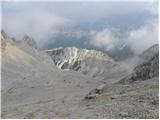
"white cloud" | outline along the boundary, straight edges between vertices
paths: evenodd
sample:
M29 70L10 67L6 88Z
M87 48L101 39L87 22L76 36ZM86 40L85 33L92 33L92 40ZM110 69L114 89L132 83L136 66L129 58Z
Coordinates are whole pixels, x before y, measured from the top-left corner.
M91 35L92 36L90 42L90 44L100 48L104 48L104 49L108 50L112 48L120 46L120 45L123 41L123 44L128 44L133 50L136 54L138 54L145 50L154 44L158 43L158 2L156 1L152 1L154 2L146 2L138 4L134 4L133 6L128 6L124 4L122 6L122 3L114 4L116 7L116 5L118 6L114 9L110 11L112 15L117 14L117 15L122 14L126 12L132 12L132 10L136 12L141 11L141 9L142 9L148 13L149 13L152 15L154 15L149 19L144 19L144 25L141 25L137 28L133 30L133 29L130 31L126 31L129 35L124 38L120 40L120 38L116 37L114 32L109 28L103 30L99 32L94 31ZM131 27L134 24L130 24ZM125 22L124 20L123 22ZM118 12L119 11L121 12ZM127 19L126 20L127 22ZM137 22L138 24L138 21ZM136 22L135 23L136 25Z
M102 31L98 32L92 31L91 34L92 37L91 38L90 44L91 44L97 47L107 49L105 50L109 50L115 47L117 43L116 39L113 33L113 31L112 33L109 29L105 29Z
M2 5L2 28L11 36L21 39L24 34L28 34L36 40L38 44L43 45L48 39L51 36L55 33L57 28L67 26L72 22L75 24L80 24L89 20L88 24L102 19L107 17L118 16L136 13L141 12L148 12L156 16L158 15L158 2L124 2L95 2L91 3L87 2L81 2L77 3L71 2L66 3L64 2L59 3L57 2L7 2ZM125 41L131 45L132 49L136 52L141 51L148 46L154 43L158 40L158 26L154 25L150 26L147 22L146 25L138 29L130 31L125 31L129 33L129 37ZM115 38L115 33L110 30L110 27L101 31L95 31L91 32L92 39L89 43L93 45L100 48L104 48L108 50L116 46L120 41L116 36ZM118 24L129 21L129 19L125 19L124 21L119 20ZM142 21L151 20L150 15ZM138 23L138 19L136 23L130 24L129 23L129 27L134 25ZM146 45L142 45L144 41ZM141 43L138 46L137 43Z
M134 51L136 54L137 52L137 54L142 52L148 48L152 45L158 43L158 25L156 24L151 24L146 25L136 30L130 31L129 37L128 37L127 41L128 43Z
M30 6L24 6L21 2L22 6L18 4L10 6L10 11L11 10L16 10L16 11L9 13L11 12L7 12L3 13L3 8L2 11L2 27L9 35L17 38L18 39L22 39L22 37L26 34L32 37L36 40L39 45L41 45L50 37L51 37L54 32L59 27L67 25L70 23L70 20L66 18L59 16L52 12L46 11L48 10L44 7L38 6L40 7ZM12 7L15 9L11 9ZM23 10L22 8L23 5Z
M157 16L157 17L154 18L154 17L147 21L144 22L146 22L145 25L140 27L140 28L133 30L129 32L129 35L127 39L127 43L129 44L136 54L138 54L142 52L151 46L158 43L159 41L158 37L159 35L158 36L159 31L158 26L159 26L158 22L158 1L154 1L152 2L148 2L145 6L144 8L154 16Z
M115 47L119 47L120 49L121 44L118 44L123 42L124 45L129 45L136 55L141 53L148 48L153 45L157 43L158 43L158 26L156 22L155 21L151 21L149 22L148 22L143 26L137 29L129 31L128 34L128 35L122 42L120 38L116 37L114 32L109 29L104 29L103 31L97 32L95 31L91 33L91 37L90 44L100 48L105 48L103 49L109 50Z
M151 12L152 15L158 16L158 1L153 1L155 2L148 2L146 5L145 9L150 12Z

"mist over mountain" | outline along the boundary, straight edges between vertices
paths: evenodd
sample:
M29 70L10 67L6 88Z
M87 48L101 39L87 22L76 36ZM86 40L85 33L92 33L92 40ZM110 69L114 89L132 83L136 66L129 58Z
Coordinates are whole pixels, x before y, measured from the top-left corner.
M129 76L121 80L120 83L129 83L134 82L138 80L145 80L150 79L156 77L160 76L159 75L159 51L158 53L159 49L159 45L157 44L149 48L140 55L141 59L138 64L134 69L132 74Z
M102 79L106 79L106 77L110 77L113 76L113 73L114 75L116 70L117 72L117 77L121 78L120 77L126 74L127 70L124 67L117 63L111 58L106 54L102 52L94 50L80 49L73 47L69 47L65 48L58 48L45 51L52 57L52 58L54 62L57 67L63 70L72 70L80 72L83 74L88 75L94 77L101 77ZM121 71L118 71L119 70Z
M125 1L122 2L118 1L93 1L64 2L44 1L41 2L37 1L33 2L29 1L22 2L18 1L2 1L2 28L0 36L1 40L1 118L6 119L33 119L37 118L44 119L130 119L159 119L159 46L158 35L159 31L158 24L158 1L154 0L149 2L145 0L140 2L132 1L131 2Z
M46 49L50 49L60 47L74 47L81 48L94 49L99 50L105 52L116 60L120 60L128 58L135 54L139 54L146 49L152 45L158 43L158 15L157 11L158 5L156 1L154 2L139 2L141 3L133 2L123 2L125 3L117 2L94 2L82 2L78 3L74 2L70 2L67 4L63 3L51 3L45 2L34 4L30 2L26 4L22 3L13 3L13 5L6 2L2 2L2 15L3 19L2 28L11 36L17 39L21 40L24 35L27 34L36 40L38 47L43 50ZM15 14L10 14L8 10L12 10ZM9 20L14 17L14 20L11 21Z
M42 48L43 50L48 49L50 49L60 47L73 47L82 48L93 49L102 51L106 53L110 56L114 58L116 60L120 60L125 59L134 55L134 51L131 49L130 45L128 45L124 42L117 42L117 43L113 48L109 49L106 50L106 48L102 46L103 47L98 47L92 44L91 42L93 39L92 33L88 31L85 32L81 30L72 29L70 30L65 30L59 31L52 39L54 40L50 40L44 44Z
M130 68L132 62L126 61L117 62L103 52L94 50L81 49L74 47L63 47L42 51L38 49L35 41L28 36L24 36L24 39L19 41L10 37L3 31L1 33L1 39L2 47L1 45L2 59L2 118L158 118L158 110L157 106L158 102L158 63L159 60L158 55L158 45L155 45L143 52L139 57L139 61L133 64L134 69ZM146 107L143 107L143 104L147 104L149 111L151 106L153 112L146 112ZM135 108L135 104L140 106L141 110ZM104 109L110 110L112 112L104 112ZM90 112L90 106L94 110ZM125 108L125 111L122 111L121 107ZM99 113L98 117L95 113Z

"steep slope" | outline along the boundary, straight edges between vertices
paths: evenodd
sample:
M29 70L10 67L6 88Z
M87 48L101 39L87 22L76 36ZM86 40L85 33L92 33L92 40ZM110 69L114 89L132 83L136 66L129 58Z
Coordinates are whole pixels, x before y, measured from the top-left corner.
M51 57L44 52L39 50L35 48L35 43L32 39L28 37L27 41L17 41L11 38L3 32L1 34L2 73L1 79L2 81L1 95L2 101L2 113L1 111L2 118L29 118L43 118L47 119L60 118L128 118L158 118L158 78L156 77L142 81L133 82L133 84L106 84L102 82L100 77L91 77L87 75L80 74L81 71L77 72L76 69L70 70L70 67L66 66L68 70L64 70L58 69L53 61L53 56ZM62 54L57 59L55 55L57 62L63 58L69 63L74 63L76 61L80 59L85 63L90 64L89 67L92 71L93 68L100 68L104 69L104 73L97 75L103 76L105 81L111 80L112 81L117 81L126 74L121 67L116 67L118 66L113 60L102 54L95 55L96 51L86 56L84 53L86 53L86 49L82 56L76 57L74 53L68 55L68 58ZM114 70L111 67L112 75L105 71L111 65L115 65L116 66ZM89 93L95 95L90 100L85 96ZM157 63L156 58L154 58L149 60L154 60L153 64ZM72 64L71 64L72 68L77 68ZM74 59L70 59L70 56L72 56ZM53 53L58 55L59 53ZM65 63L62 60L61 63Z
M141 118L148 118L155 119L159 118L159 77L159 52L158 45L154 45L145 51L139 56L143 57L140 60L138 65L136 66L131 74L117 82L113 84L109 84L97 87L88 93L85 98L86 102L83 104L87 104L92 110L86 108L88 110L82 113L86 117L88 112L95 118L105 118L127 118L125 119L132 118L136 118L134 119ZM103 112L98 112L101 111Z
M22 41L22 43L29 45L32 49L33 48L37 49L38 48L36 42L31 38L27 35L25 35Z
M30 44L26 41L15 41L3 32L1 32L1 36L2 44L3 51L1 51L2 57L2 74L1 78L2 84L1 92L2 98L2 118L53 118L68 117L68 114L72 113L73 109L78 108L78 104L85 94L95 87L100 84L94 79L89 78L91 77L84 76L75 72L66 71L62 71L56 68L50 56L49 56L44 52L39 51L39 50L31 46L36 43Z
M140 58L142 58L144 60L148 60L152 57L156 55L154 54L159 54L159 44L156 44L152 46L146 50L141 54L140 53Z
M140 55L141 58L138 65L135 67L131 75L128 76L120 81L119 83L131 83L135 81L145 80L150 79L154 77L157 77L158 79L159 73L159 51L158 47L160 47L156 44L149 48Z
M30 50L28 45L26 45L27 50L25 50L21 49L21 48L17 42L13 41L13 39L9 37L3 32L2 31L1 38L2 42L2 46L0 47L4 48L2 50L2 81L3 87L11 82L12 82L16 81L20 79L25 79L27 76L34 75L30 77L41 77L42 72L44 74L48 72L49 71L56 71L56 67L54 67L54 65L50 57L46 54L42 52L40 52L36 49L35 48L31 49ZM12 77L12 81L11 79ZM31 53L33 54L30 54ZM34 67L35 66L37 67Z
M56 66L61 69L66 70L66 69L71 70L77 71L89 76L96 77L101 77L104 79L105 79L115 73L120 74L119 77L123 74L125 73L126 75L126 70L124 67L117 63L111 58L105 54L99 51L93 50L81 49L74 47L67 47L65 48L62 47L58 48L45 51L52 57L52 58Z

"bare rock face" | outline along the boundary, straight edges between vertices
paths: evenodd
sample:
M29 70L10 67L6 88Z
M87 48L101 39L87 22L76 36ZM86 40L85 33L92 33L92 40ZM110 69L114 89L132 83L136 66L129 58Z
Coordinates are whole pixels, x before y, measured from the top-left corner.
M158 79L158 69L158 53L154 54L148 59L136 67L133 74L134 78L133 80L141 80L128 85L120 84L114 84L112 83L108 84L100 79L81 74L74 71L78 71L87 74L105 76L110 76L111 80L120 79L118 75L122 70L119 65L106 55L100 52L94 50L90 50L74 48L62 48L47 51L48 54L35 48L35 43L26 36L25 41L16 41L6 35L2 31L1 36L4 41L5 50L2 53L2 72L1 76L2 86L1 90L2 102L2 118L23 118L32 119L36 118L49 119L62 118L66 119L75 118L81 119L82 118L89 119L126 118L141 118L145 119L150 118L159 118L159 110L158 106L159 102ZM126 82L132 82L130 75ZM61 69L70 69L67 71L59 70L57 67ZM156 78L147 79L150 77L154 77ZM113 73L111 77L109 73Z
M37 49L38 48L36 42L31 38L27 35L25 35L22 41L26 44L33 48Z
M75 47L67 47L65 48L62 47L58 48L45 51L52 57L52 58L56 66L61 69L66 70L66 69L71 70L77 71L83 73L81 74L86 74L91 76L94 77L105 75L112 73L113 69L120 68L120 65L118 64L111 58L107 55L99 51L93 50L84 49L80 49Z
M35 50L36 45L35 41L32 41L29 37L25 37L24 41L18 41L14 40L10 37L7 36L4 31L1 32L2 52L2 83L3 87L6 85L10 84L10 82L16 81L20 79L26 79L26 75L29 74L34 73L38 75L36 76L40 76L43 72L43 74L48 73L48 71L55 70L54 68L56 68L51 58L46 53L39 51L36 48ZM33 49L32 50L32 45L35 48ZM25 43L25 44L22 43L26 42Z
M102 52L94 50L81 49L74 47L70 47L62 48L64 47L60 47L58 48L45 51L53 58L53 60L58 67L63 69L67 69L74 68L74 67L76 63L81 61L87 58L94 58L100 60L105 60L111 62L115 62L110 57L105 54L102 53ZM69 64L69 65L65 67L65 63Z
M7 38L7 36L3 30L1 32L1 47L2 51L4 51L6 44L5 38Z
M144 62L140 61L140 64L135 67L132 74L121 80L119 83L131 83L135 81L138 81L150 79L154 77L158 77L159 75L159 58L158 45L155 45L151 47L145 51L141 54L141 57L145 59L142 61Z
M143 60L148 60L156 54L160 53L159 52L159 44L156 44L152 46L143 52L140 56Z
M139 65L134 69L134 73L132 77L133 80L139 79L146 80L144 79L149 79L154 77L158 77L159 75L158 76L159 63L158 65L159 61L159 56L157 53L155 54L147 61Z
M3 38L8 38L8 37L4 31L3 29L1 32L2 39Z
M2 30L1 33L0 38L1 36L1 48L2 52L4 52L8 43L10 44L14 44L15 40L15 39L10 37L6 34L4 30Z

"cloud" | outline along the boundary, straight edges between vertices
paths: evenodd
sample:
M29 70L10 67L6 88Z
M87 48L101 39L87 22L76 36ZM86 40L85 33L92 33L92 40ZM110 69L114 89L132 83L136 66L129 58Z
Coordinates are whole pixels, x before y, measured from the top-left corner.
M131 30L127 39L127 42L131 47L134 51L134 52L138 54L142 52L148 48L152 45L156 44L157 42L158 44L158 25L156 24L148 24L138 29L132 31Z
M109 50L116 47L117 48L121 49L122 46L124 45L128 45L132 49L135 54L139 54L141 53L148 48L153 45L158 43L158 25L157 21L153 21L155 20L148 22L147 21L145 25L140 27L137 29L132 30L128 31L128 35L124 38L122 39L116 36L114 31L108 28L101 31L95 31L90 34L91 35L90 44L99 48L102 48L106 50ZM123 43L123 45L121 44Z
M17 38L18 39L22 39L22 37L26 34L32 37L36 40L39 45L42 45L49 37L53 37L52 36L56 30L60 27L63 27L70 24L70 20L47 10L46 7L42 6L28 5L24 5L24 3L10 4L8 3L6 7L8 7L8 9L6 10L10 11L12 10L14 12L9 12L3 11L3 7L2 10L2 27L9 35ZM4 6L5 8L5 3ZM33 2L32 4L34 4Z
M153 15L158 16L158 1L153 1L155 2L148 2L148 4L146 4L145 9L151 13Z
M14 2L2 2L2 27L9 35L18 38L16 39L20 39L26 34L27 34L34 38L40 46L44 46L42 45L51 38L53 41L53 36L57 31L57 29L67 26L67 32L68 30L68 25L74 28L77 23L80 27L77 29L83 29L83 25L87 27L87 25L92 28L95 27L94 31L89 32L83 31L91 37L90 44L94 46L108 50L113 48L118 45L121 40L117 37L115 32L110 29L111 28L117 29L117 28L121 30L124 25L126 25L125 30L126 30L124 34L128 33L129 35L125 38L125 42L130 45L135 52L142 51L140 47L136 47L138 46L136 42L143 38L142 43L146 40L147 41L146 46L142 45L145 49L150 44L156 43L152 41L157 41L157 31L156 25L147 25L151 23L146 23L146 20L156 23L152 19L153 16L157 18L158 14L158 2L76 2L78 3L72 2ZM100 24L104 25L104 29L98 32L95 26ZM107 26L105 26L103 22L107 22ZM78 39L81 35L77 34ZM99 20L103 20L99 24ZM118 24L118 28L116 25L114 24ZM131 27L135 25L137 27ZM130 28L134 28L131 31ZM155 40L150 40L153 38Z
M103 31L95 32L97 31L92 31L90 35L92 36L91 39L90 44L97 47L102 48L106 49L104 50L109 50L115 47L117 43L117 41L115 37L113 32L112 32L108 29L104 29Z

